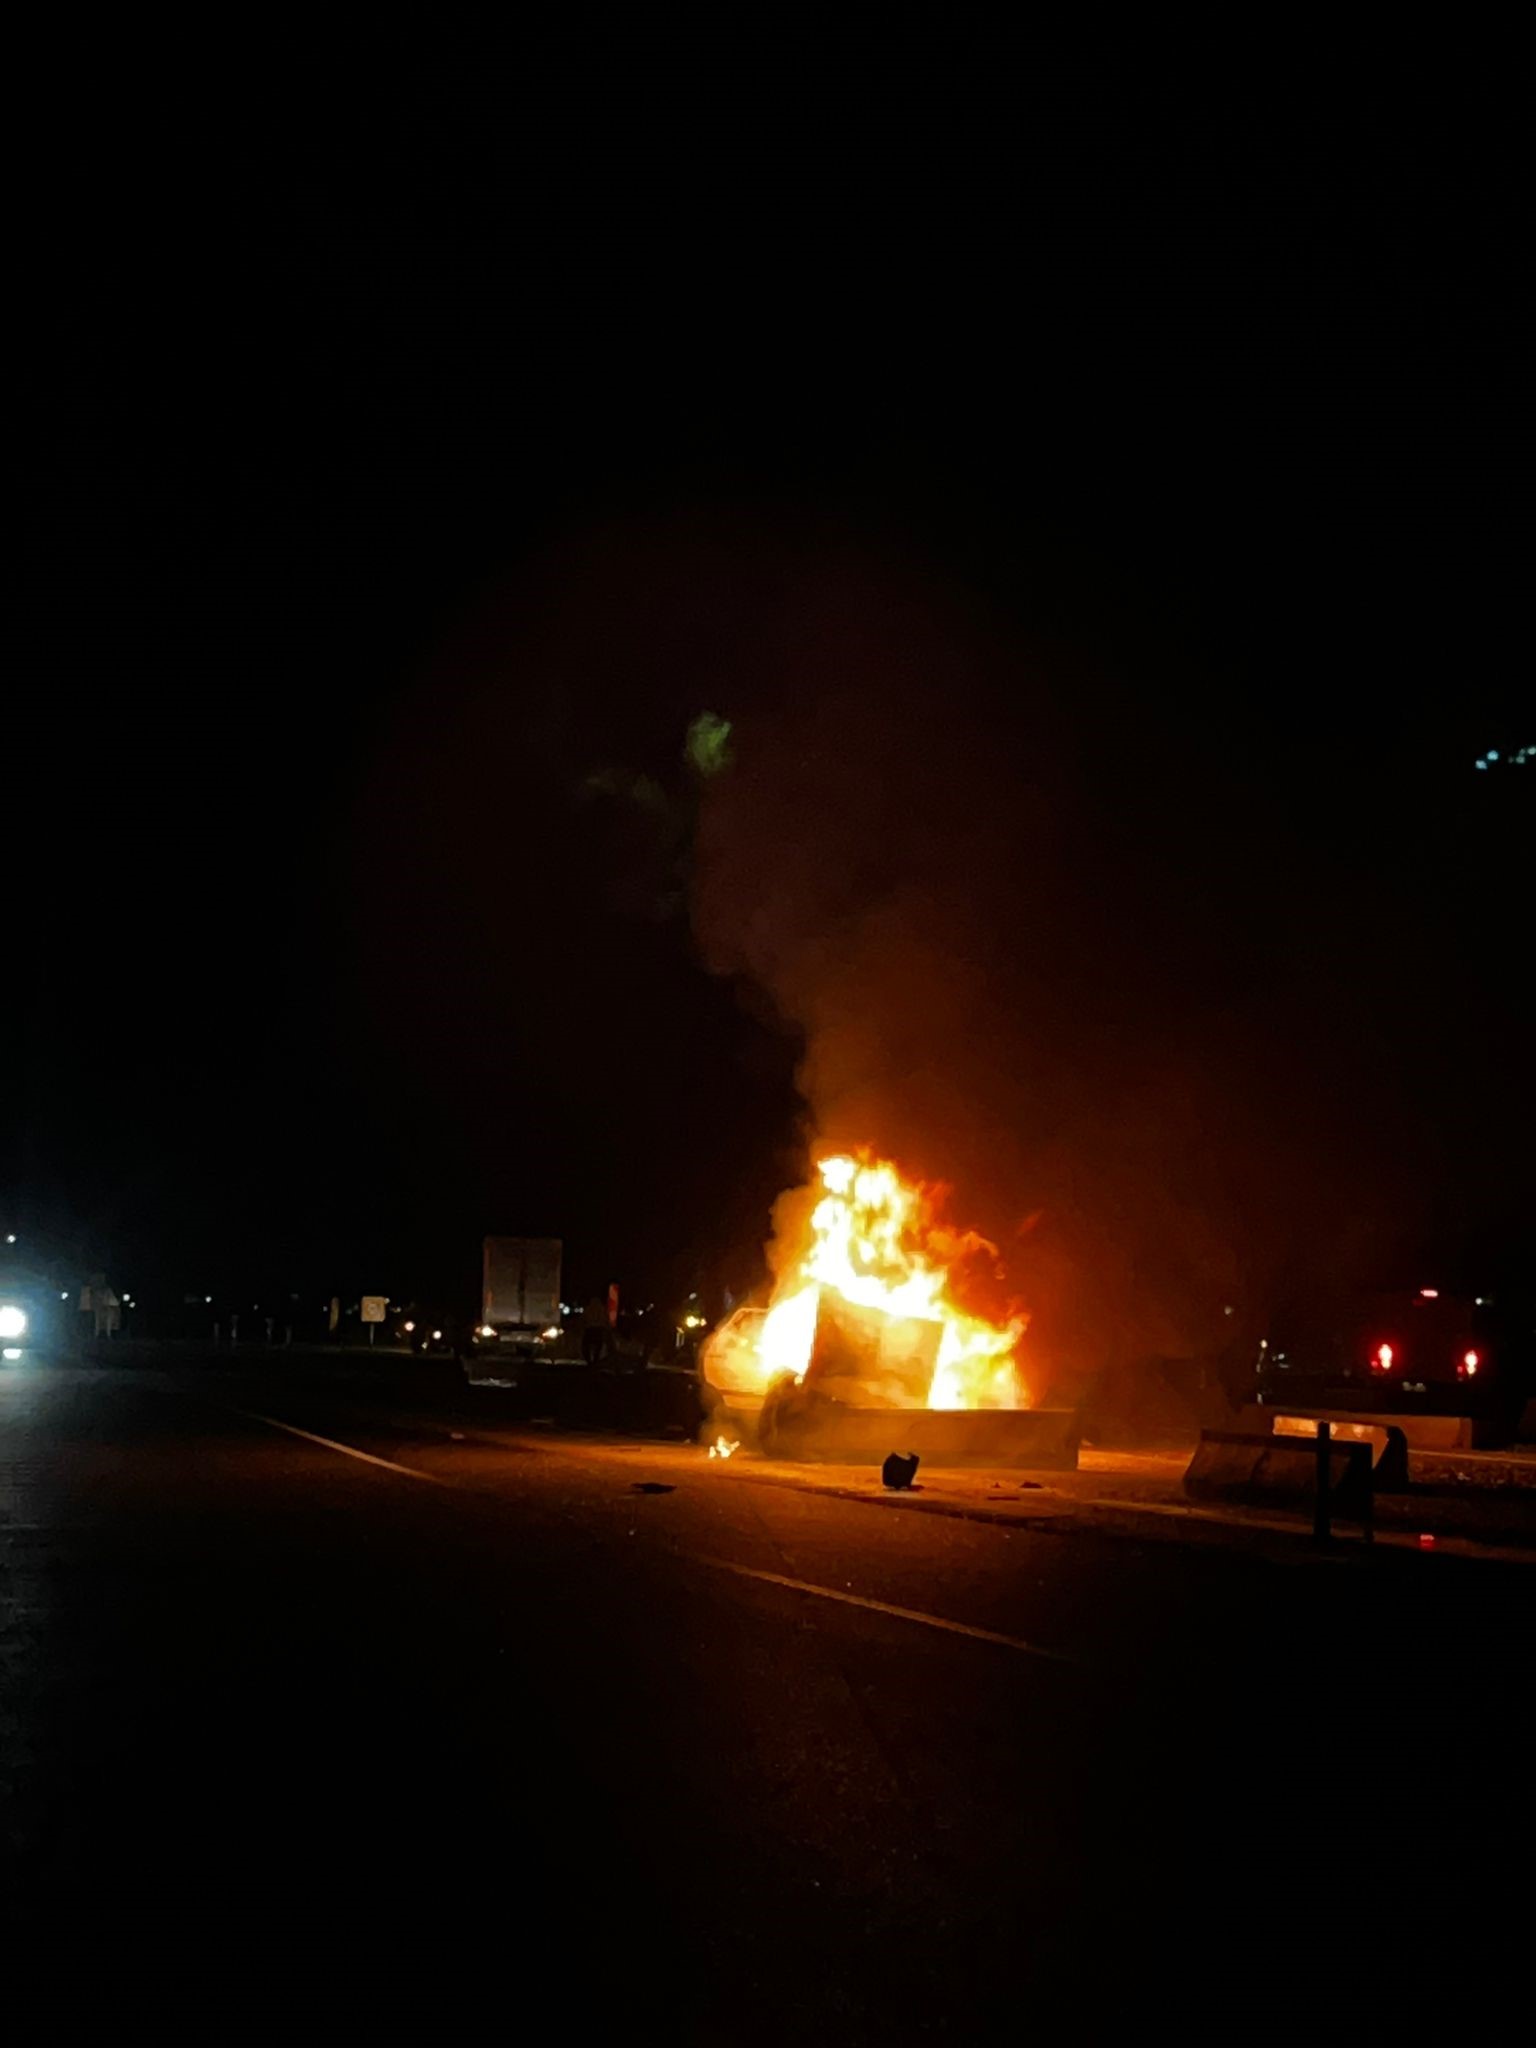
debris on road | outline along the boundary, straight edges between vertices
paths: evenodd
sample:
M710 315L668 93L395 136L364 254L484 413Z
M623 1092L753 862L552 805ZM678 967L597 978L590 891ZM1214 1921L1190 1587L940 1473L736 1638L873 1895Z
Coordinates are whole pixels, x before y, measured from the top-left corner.
M676 1489L672 1484L653 1481L640 1481L633 1484L632 1490L641 1494L668 1494Z
M885 1458L882 1468L882 1479L885 1486L893 1491L911 1488L920 1461L917 1453L893 1453Z

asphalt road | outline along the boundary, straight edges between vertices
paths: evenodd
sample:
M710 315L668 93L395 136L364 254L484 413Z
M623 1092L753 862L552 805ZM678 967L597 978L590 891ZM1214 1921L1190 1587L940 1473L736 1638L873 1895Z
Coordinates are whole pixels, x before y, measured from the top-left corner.
M471 1407L450 1375L23 1366L0 1377L0 1690L9 2008L40 1995L56 2017L103 2009L222 2038L256 2022L427 2018L437 2033L665 2028L677 2040L863 2040L903 2031L965 2040L1060 2019L1091 2040L1150 2023L1207 2036L1354 2038L1392 2022L1410 2039L1520 1983L1531 1914L1531 1568L1403 1554L1273 1557L900 1513L670 1461L528 1430L492 1443L452 1430Z

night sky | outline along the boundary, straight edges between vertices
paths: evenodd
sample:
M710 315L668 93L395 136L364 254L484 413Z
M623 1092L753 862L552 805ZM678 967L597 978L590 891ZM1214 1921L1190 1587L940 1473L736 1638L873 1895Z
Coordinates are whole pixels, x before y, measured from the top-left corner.
M1519 1263L1531 1244L1528 916L1536 732L1528 653L1527 439L1507 187L1403 157L1229 175L1123 164L1043 180L989 130L984 164L920 168L626 162L604 175L532 154L487 190L460 166L379 151L377 176L247 151L60 175L35 236L17 523L21 630L6 697L10 989L0 1196L22 1228L151 1287L371 1287L465 1297L486 1230L560 1234L577 1287L616 1277L633 1292L749 1281L774 1196L801 1171L809 1125L892 1145L994 1233L1064 1328L1093 1269L1124 1315L1186 1326L1221 1289L1266 1286L1319 1248L1376 1262ZM730 765L705 776L684 755L701 712L731 721Z

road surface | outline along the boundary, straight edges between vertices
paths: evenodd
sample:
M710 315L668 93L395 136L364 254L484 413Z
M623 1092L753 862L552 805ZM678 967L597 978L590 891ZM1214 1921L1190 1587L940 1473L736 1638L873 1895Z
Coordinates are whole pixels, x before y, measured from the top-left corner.
M1306 2029L1331 2040L1400 2015L1408 2031L1516 1982L1531 1908L1510 1856L1531 1838L1530 1567L1395 1553L1272 1557L906 1513L723 1474L717 1465L524 1432L493 1443L451 1431L456 1408L321 1371L97 1369L29 1364L0 1378L0 1659L10 2005L37 1994L56 2018L103 2006L219 2036L264 2013L305 2025L422 2014L437 2031L659 2029L675 2040L870 2040L901 2031L970 2041L1000 2025L1021 2034L1057 2015L1092 2040L1152 2022L1200 2037Z

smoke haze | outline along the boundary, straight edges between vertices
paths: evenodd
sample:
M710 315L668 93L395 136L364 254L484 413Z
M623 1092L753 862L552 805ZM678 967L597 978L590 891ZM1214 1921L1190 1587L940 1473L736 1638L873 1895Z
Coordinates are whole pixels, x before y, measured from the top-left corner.
M757 642L755 686L736 713L736 766L708 787L699 832L693 915L709 963L757 982L804 1032L808 1146L871 1147L914 1176L953 1184L952 1221L980 1228L1002 1248L1007 1278L977 1309L1027 1308L1029 1374L1218 1349L1300 1246L1318 1241L1369 1260L1383 1219L1325 1168L1354 1119L1371 1119L1378 1085L1343 1028L1303 1055L1292 1032L1299 1014L1278 963L1308 912L1274 848L1237 820L1238 802L1169 762L1151 708L1133 716L1110 681L1001 627L974 601L898 564L843 555L804 566L786 582Z

